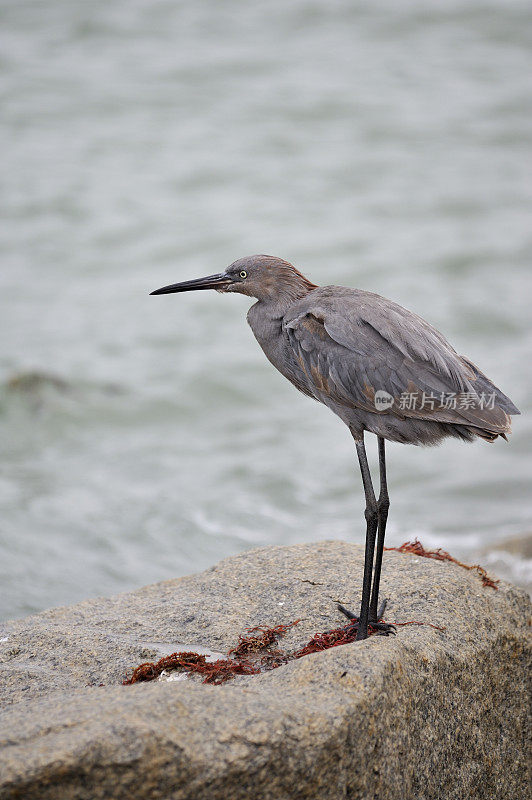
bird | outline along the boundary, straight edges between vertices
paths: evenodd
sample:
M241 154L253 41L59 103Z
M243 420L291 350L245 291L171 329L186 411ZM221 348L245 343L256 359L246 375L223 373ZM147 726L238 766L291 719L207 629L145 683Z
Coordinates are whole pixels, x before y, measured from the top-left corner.
M168 285L150 293L157 295L212 289L224 294L239 293L255 299L247 314L248 324L269 362L302 393L324 404L346 424L354 440L361 473L365 499L366 532L361 604L358 615L339 604L337 609L348 618L357 642L368 638L368 625L381 636L396 633L393 625L382 620L387 600L379 606L379 593L386 527L390 504L387 483L385 441L417 445L436 445L448 437L466 441L506 439L511 430L511 416L521 413L514 404L470 359L458 354L441 333L421 317L385 297L361 289L339 286L317 286L288 261L269 255L253 255L236 260L221 273ZM365 446L365 433L377 436L379 467L379 495L374 489Z

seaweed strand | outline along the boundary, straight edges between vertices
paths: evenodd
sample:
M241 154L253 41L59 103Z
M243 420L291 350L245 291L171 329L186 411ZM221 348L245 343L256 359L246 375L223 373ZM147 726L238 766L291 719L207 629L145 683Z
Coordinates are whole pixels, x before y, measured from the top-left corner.
M385 547L384 549L388 551L395 551L403 553L408 553L441 561L448 561L454 563L463 568L470 571L475 571L481 579L484 586L488 586L498 591L498 586L499 580L495 580L489 577L485 569L479 565L468 565L459 561L453 557L447 552L440 548L433 550L426 550L417 538L414 540L405 542L398 547Z

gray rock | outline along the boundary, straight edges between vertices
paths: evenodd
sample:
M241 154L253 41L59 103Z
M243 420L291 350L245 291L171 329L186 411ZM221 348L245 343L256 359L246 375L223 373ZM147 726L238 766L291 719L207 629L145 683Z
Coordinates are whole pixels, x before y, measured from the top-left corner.
M156 660L164 653L201 647L225 653L247 627L302 621L280 642L284 650L295 650L317 633L344 624L334 603L358 609L363 552L360 546L337 542L257 549L226 560L203 573L150 586L128 594L83 602L1 625L0 798L46 799L75 798L229 800L308 798L454 799L469 798L529 798L527 754L530 699L530 602L523 591L502 583L498 592L483 585L476 575L454 565L392 552L384 554L383 593L391 598L386 620L429 622L447 628L442 632L427 626L401 626L395 638L376 637L309 656L257 676L239 677L220 686L204 685L195 679L121 686L125 673L144 660Z

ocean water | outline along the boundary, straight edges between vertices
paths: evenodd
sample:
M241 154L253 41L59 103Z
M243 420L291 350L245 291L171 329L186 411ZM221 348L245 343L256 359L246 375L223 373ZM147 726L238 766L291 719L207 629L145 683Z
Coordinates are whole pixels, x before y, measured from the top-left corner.
M335 538L364 541L363 494L352 440L344 426L326 409L299 394L265 359L246 324L247 298L210 293L149 297L148 292L165 284L218 271L237 258L253 252L273 253L292 261L315 282L357 286L388 296L427 318L499 385L521 409L510 443L446 444L434 449L389 445L390 545L419 536L425 545L442 547L470 560L532 527L531 452L532 153L532 7L526 2L386 0L377 4L337 0L250 2L127 0L83 2L17 0L0 8L0 47L2 224L0 228L0 619L204 569L221 558L251 547ZM530 580L529 564L508 556L506 575L523 584Z

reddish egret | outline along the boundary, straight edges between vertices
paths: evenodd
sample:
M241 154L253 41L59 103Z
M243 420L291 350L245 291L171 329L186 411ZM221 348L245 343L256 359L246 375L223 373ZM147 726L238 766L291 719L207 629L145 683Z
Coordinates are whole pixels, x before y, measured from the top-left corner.
M355 441L365 494L366 543L361 608L358 617L340 605L340 609L357 629L356 639L366 639L370 622L383 636L393 632L393 626L381 622L386 601L377 609L384 542L389 506L386 476L385 440L418 445L437 445L445 436L471 441L479 437L489 442L510 433L511 415L520 413L513 403L467 358L458 354L436 329L417 315L377 294L352 288L315 285L287 261L267 255L255 255L235 261L222 273L166 286L151 293L155 295L213 288L222 293L237 292L257 299L246 315L251 329L269 361L303 393L325 404L347 425ZM365 430L378 437L380 488L378 499L374 491L364 443Z

